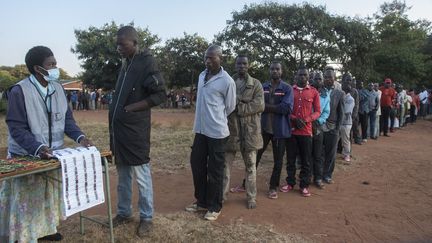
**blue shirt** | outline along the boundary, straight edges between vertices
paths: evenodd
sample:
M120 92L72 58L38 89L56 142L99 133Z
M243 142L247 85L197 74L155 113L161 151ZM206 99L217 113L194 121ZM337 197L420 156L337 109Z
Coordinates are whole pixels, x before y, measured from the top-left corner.
M320 108L321 112L320 116L317 120L321 126L322 125L326 122L326 121L330 114L330 95L331 91L326 91L326 89L322 89L324 90L320 91Z
M267 132L265 128L271 126L274 138L287 138L291 137L291 127L289 117L293 109L294 100L294 96L292 86L282 81L281 80L279 84L271 93L272 85L271 81L268 81L263 84L264 96L265 103L268 104L276 105L276 111L272 113L264 111L261 116L261 122L262 132ZM269 119L269 116L272 116L272 119Z
M220 139L225 138L229 136L228 121L227 116L235 110L236 102L236 86L234 81L226 71L225 72L221 66L221 71L205 82L205 78L208 70L203 71L199 76L195 117L193 131L211 138Z

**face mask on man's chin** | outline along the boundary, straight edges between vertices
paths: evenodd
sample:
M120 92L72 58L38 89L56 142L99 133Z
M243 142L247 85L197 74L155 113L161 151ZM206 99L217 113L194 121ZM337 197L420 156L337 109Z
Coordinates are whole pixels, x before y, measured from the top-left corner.
M39 72L44 78L47 82L55 81L59 79L60 73L59 68L48 69L48 70L45 69L41 67L44 70L49 74L47 75L42 74L44 73Z

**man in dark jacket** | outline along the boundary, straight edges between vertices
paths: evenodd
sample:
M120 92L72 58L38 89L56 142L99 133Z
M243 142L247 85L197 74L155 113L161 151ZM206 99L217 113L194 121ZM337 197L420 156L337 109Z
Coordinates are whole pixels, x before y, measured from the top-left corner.
M324 76L324 84L330 96L330 114L323 127L324 135L324 182L329 184L333 183L332 178L332 174L334 169L335 163L337 144L339 137L339 131L343 120L344 106L344 97L345 95L343 91L335 88L335 72L329 69L325 71Z
M110 145L116 161L118 174L118 204L117 215L113 221L114 226L131 221L132 217L131 205L132 193L131 175L135 174L138 185L139 193L138 207L140 211L140 223L136 233L142 237L151 230L153 214L153 194L151 173L149 164L151 113L150 108L160 104L166 99L164 83L156 63L153 57L148 50L139 51L138 42L138 36L136 30L130 26L126 26L119 29L117 33L117 50L124 59L118 78L109 113Z
M266 149L270 141L272 142L274 165L270 180L268 197L275 200L278 196L277 191L279 184L283 161L283 157L285 152L286 139L291 137L291 128L289 120L289 116L293 110L294 98L292 86L281 80L282 72L282 67L281 63L276 61L270 65L270 70L271 80L264 83L263 85L265 105L265 109L261 117L261 126L263 141L263 148L258 151L256 164L258 165L262 155Z

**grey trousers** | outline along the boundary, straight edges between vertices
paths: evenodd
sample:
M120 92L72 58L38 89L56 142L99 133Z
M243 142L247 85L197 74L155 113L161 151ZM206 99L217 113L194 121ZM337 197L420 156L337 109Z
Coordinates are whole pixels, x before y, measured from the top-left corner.
M256 196L257 192L256 185L256 157L257 151L244 151L240 154L242 154L243 160L245 164L246 182L245 184L247 197L248 202L256 202ZM225 157L225 167L223 181L223 189L224 187L223 196L224 201L227 199L227 195L229 191L230 186L231 168L233 163L235 159L236 152L226 152Z

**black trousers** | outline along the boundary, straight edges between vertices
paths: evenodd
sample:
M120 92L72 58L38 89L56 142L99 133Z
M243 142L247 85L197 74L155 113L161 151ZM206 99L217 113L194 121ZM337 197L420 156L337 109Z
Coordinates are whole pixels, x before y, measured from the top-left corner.
M390 115L389 113L390 119L390 127L391 131L393 131L395 122L396 114L397 114L397 110L393 108L390 111Z
M369 113L360 113L359 116L361 128L361 134L362 139L367 139L368 120Z
M391 109L391 107L389 106L382 106L381 109L382 114L381 112L380 123L380 127L383 128L379 130L382 131L383 131L384 135L386 135L388 134L389 126L388 122L389 120Z
M324 133L320 131L320 133L312 137L312 147L311 170L311 174L313 174L313 181L316 182L321 181L323 177L323 167L324 163L323 146Z
M415 114L416 108L413 104L410 109L410 121L413 125L414 121L415 123L416 121L417 116Z
M263 148L257 151L256 167L258 167L258 165L261 159L262 155L266 149L270 141L272 141L273 156L274 164L272 174L270 180L270 184L269 189L276 189L278 186L279 188L281 171L282 171L283 158L285 151L285 147L286 139L282 138L277 139L271 134L267 133L263 133L262 135L263 141ZM244 185L244 180L243 182L243 187Z
M334 170L335 165L336 153L337 145L339 138L339 129L335 129L324 133L324 142L323 140L324 148L324 155L325 153L324 162L324 166L323 173L324 179L332 179L332 174Z
M228 138L218 139L211 138L201 134L196 133L193 144L190 160L192 170L194 186L195 190L194 195L199 206L207 208L210 212L218 212L222 209L223 189L223 180L225 161L225 146Z
M361 138L359 130L359 115L355 116L357 117L353 117L352 122L352 126L351 131L353 135L352 134L352 139L353 137L355 143L359 143L361 142Z
M307 188L310 183L310 169L312 146L312 137L310 136L292 135L292 137L287 139L286 147L287 153L287 176L286 180L288 185L294 186L296 183L295 175L296 173L296 158L298 154L300 157L300 162L301 168L299 176L300 180L300 188Z

